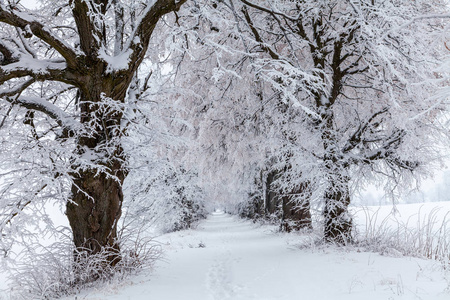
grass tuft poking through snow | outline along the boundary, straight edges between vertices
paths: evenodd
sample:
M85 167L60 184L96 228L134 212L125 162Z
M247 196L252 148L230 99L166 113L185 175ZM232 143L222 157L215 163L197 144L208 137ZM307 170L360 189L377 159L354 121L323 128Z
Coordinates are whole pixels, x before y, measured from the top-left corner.
M440 207L433 205L404 205L403 217L400 212L396 211L387 212L385 207L368 207L362 208L356 213L359 218L358 239L357 244L365 248L370 251L375 251L384 255L398 257L405 256L409 256L432 259L441 262L444 268L450 268L450 210L445 207ZM405 208L411 209L411 213L407 213Z
M114 285L118 285L131 275L135 275L140 271L151 268L154 262L160 258L161 246L150 239L140 238L123 245L121 250L121 261L113 267L108 265L108 257L115 256L117 251L106 249L94 255L88 255L82 251L76 251L70 242L60 242L47 246L35 245L33 251L23 251L23 254L18 256L14 268L10 270L10 287L11 299L54 299L69 295L74 295L84 290ZM73 259L76 252L77 261Z

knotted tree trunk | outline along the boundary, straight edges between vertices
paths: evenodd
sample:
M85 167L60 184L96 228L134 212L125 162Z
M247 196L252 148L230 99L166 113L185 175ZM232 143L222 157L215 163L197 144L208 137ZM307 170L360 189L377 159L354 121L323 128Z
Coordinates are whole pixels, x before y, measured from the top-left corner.
M105 249L112 249L112 255L107 260L107 265L116 265L120 258L117 237L117 223L120 217L123 198L122 185L127 172L124 167L126 159L120 142L122 134L122 107L130 84L147 55L150 40L159 21L167 14L178 10L188 0L171 0L137 1L135 10L126 11L123 6L128 1L102 0L72 0L68 1L54 1L48 5L49 14L40 18L17 9L0 1L0 22L2 26L2 38L0 42L0 98L28 109L38 111L55 120L58 127L58 140L75 137L76 150L70 171L73 183L66 213L73 232L73 240L78 253L96 254ZM46 89L53 89L51 97L43 96L39 98L33 90L32 97L23 97L36 81L45 82ZM66 85L78 90L78 101L60 102L58 96L67 93ZM43 23L39 20L48 20L56 18L68 26L55 26L58 22ZM19 36L8 37L7 32L16 32ZM24 38L34 38L29 42L25 42ZM64 83L64 88L53 82ZM3 30L11 26L16 30Z
M102 73L101 80L92 80L90 88L79 93L79 98L81 114L81 122L87 125L90 130L79 138L77 147L78 155L99 156L89 167L82 167L78 165L73 166L74 172L72 173L73 181L70 200L67 204L66 213L73 232L73 239L76 249L75 260L80 254L94 255L103 252L110 266L116 265L120 260L120 249L117 239L117 224L120 217L123 199L122 185L126 175L126 170L124 165L125 159L120 141L122 130L121 126L122 112L117 108L125 97L125 89L117 89L117 85L112 84L113 80L107 80L108 74Z
M70 223L73 233L73 240L78 252L86 252L90 255L105 251L109 254L106 257L112 267L120 261L120 250L117 241L117 223L121 215L121 210L123 198L122 187L123 178L116 178L104 173L97 173L96 170L88 170L79 173L75 176L72 188L72 199L67 205L66 213Z

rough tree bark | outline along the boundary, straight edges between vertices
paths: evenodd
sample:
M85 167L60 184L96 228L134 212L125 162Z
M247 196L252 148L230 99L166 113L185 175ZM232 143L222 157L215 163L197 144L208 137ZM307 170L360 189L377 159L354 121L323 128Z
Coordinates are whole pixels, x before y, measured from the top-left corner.
M122 186L127 172L123 165L126 159L120 144L116 144L112 153L101 166L106 168L107 172L91 169L72 172L73 182L71 190L72 197L67 204L66 212L73 234L73 240L77 249L94 254L104 250L110 253L107 258L113 266L120 261L120 250L117 241L117 224L120 217L123 199ZM95 152L97 147L101 147L107 141L117 137L121 134L120 125L123 114L119 111L107 111L100 107L102 98L108 96L116 101L123 103L125 96L124 89L117 92L112 91L112 86L99 89L92 85L87 92L80 92L81 123L96 121L97 127L87 136L81 136L78 140L77 150L79 155L83 155L87 151ZM102 72L103 79L108 78L106 72ZM114 83L113 79L104 81ZM99 82L99 79L91 82Z
M312 227L312 223L310 209L310 201L309 203L310 196L307 183L300 184L289 192L282 192L275 181L280 177L282 171L272 171L267 175L266 182L265 209L266 216L276 214L280 221L280 229L283 231L290 232Z
M336 65L334 69L332 92L328 100L327 105L323 105L320 94L316 96L316 101L317 105L322 111L321 117L322 119L322 141L325 152L324 157L324 170L327 177L326 180L327 184L324 195L324 207L323 211L324 221L324 237L325 241L339 244L345 244L351 241L352 225L352 219L347 210L351 200L348 186L350 179L348 175L348 165L345 165L339 157L341 153L335 134L334 114L331 105L334 104L340 91L342 77L339 65Z
M271 215L276 213L277 208L279 205L279 201L278 196L276 190L276 188L274 188L274 182L276 179L277 172L275 171L274 171L267 174L266 183L266 189L264 205L264 210L266 215Z
M338 180L333 180L325 193L325 205L323 214L325 219L324 226L324 235L325 241L341 244L345 244L352 241L352 219L348 211L348 207L350 203L350 196L348 188L349 177L345 177Z
M303 229L312 229L312 222L310 208L310 197L311 195L307 183L301 184L294 190L289 194L282 195L282 207L281 230L286 232L297 231Z

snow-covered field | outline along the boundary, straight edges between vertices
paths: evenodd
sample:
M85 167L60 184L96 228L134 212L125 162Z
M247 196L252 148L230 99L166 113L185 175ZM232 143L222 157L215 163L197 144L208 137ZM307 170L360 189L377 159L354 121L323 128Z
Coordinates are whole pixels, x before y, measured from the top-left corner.
M450 299L450 272L443 269L441 264L435 261L403 256L365 252L358 248L339 248L326 246L306 247L300 248L306 237L300 234L283 234L275 232L274 227L256 225L218 211L211 215L194 230L171 233L158 238L164 249L164 259L158 262L150 275L143 274L119 284L114 283L95 290L83 291L76 299L134 299L190 299L194 300L259 299L277 299L360 300L403 299L446 300ZM399 215L404 218L410 217L410 224L418 224L411 221L419 210L424 214L440 207L439 212L445 213L450 210L450 202L442 202L418 205L398 205ZM379 216L386 215L391 212L392 207L386 206L380 209ZM366 212L359 210L356 220L362 223Z

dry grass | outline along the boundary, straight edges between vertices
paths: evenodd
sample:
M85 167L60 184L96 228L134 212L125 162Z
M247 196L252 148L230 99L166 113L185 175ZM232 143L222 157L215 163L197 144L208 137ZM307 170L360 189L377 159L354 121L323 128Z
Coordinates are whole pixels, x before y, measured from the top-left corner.
M20 260L11 271L11 299L52 299L75 294L84 289L96 287L105 284L123 281L127 276L135 274L139 271L151 268L155 261L159 259L161 254L160 245L149 239L140 238L129 242L121 248L121 261L113 267L108 262L108 257L118 255L115 250L106 249L94 255L90 255L85 251L76 251L71 243L57 243L45 247L41 246L35 247L32 252L28 251L20 256ZM78 258L74 261L74 254Z
M365 226L356 234L357 238L357 244L365 247L371 250L386 254L390 252L394 254L419 257L437 260L442 263L445 268L450 267L450 212L447 212L442 218L438 208L435 208L428 213L423 213L420 209L415 215L410 217L405 221L401 221L392 213L386 216L382 216L379 209L374 212L364 207L363 211L365 216Z

